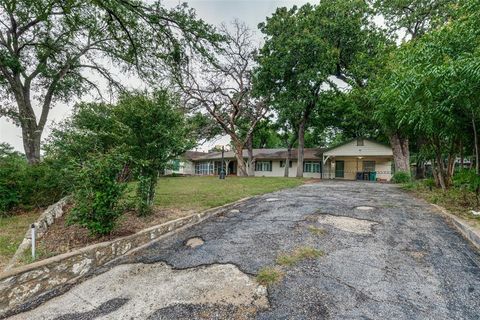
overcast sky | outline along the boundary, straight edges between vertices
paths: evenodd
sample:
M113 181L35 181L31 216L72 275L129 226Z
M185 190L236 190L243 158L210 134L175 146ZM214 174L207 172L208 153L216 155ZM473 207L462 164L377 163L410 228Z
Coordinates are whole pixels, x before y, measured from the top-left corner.
M301 5L309 2L314 3L318 1L298 0L188 0L179 1L177 0L163 0L162 3L168 6L178 5L180 3L187 2L189 6L195 8L198 16L207 22L213 25L218 25L224 22L230 22L237 18L247 24L252 29L257 31L257 27L258 23L262 22L275 11L277 7L290 7L294 5ZM0 117L0 142L7 142L14 146L18 151L23 151L20 128L16 127L5 119ZM53 122L60 121L69 115L74 102L67 104L58 104L51 110L49 121L43 135L43 140L47 137ZM229 143L229 139L223 138L218 141L214 141L207 145L200 147L200 149L205 149L217 144L225 144Z

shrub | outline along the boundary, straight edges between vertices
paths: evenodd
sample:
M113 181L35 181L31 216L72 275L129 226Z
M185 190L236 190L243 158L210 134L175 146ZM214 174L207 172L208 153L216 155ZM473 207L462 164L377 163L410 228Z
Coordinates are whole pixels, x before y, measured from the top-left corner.
M27 164L25 160L19 154L13 153L4 145L2 146L6 149L1 150L0 159L0 215L5 215L12 209L18 206L21 202L21 183L25 168Z
M2 144L0 147L0 214L5 215L13 209L18 208L45 207L57 201L69 192L70 185L69 180L63 171L52 162L44 161L35 165L29 165L24 156L16 152L8 145Z
M123 211L120 201L126 187L126 183L119 181L119 177L124 165L121 157L114 154L106 154L102 155L96 154L95 157L84 163L78 172L75 189L73 193L74 206L68 220L70 224L74 223L87 228L94 235L105 235L110 233L114 228Z
M411 181L411 177L409 173L407 172L399 171L394 174L392 178L392 182L395 183L399 184L402 183L407 183Z
M432 178L427 178L422 181L423 186L428 187L426 188L431 188L436 187L436 184L434 179Z

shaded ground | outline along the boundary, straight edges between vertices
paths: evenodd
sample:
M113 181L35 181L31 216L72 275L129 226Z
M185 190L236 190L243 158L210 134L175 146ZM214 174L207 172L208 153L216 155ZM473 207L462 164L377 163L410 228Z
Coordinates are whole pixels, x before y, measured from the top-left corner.
M136 253L109 271L78 286L62 296L51 300L35 310L35 319L50 319L49 312L56 309L59 319L122 319L137 318L160 319L219 319L232 318L234 313L239 318L282 319L477 319L480 312L480 255L427 204L412 197L392 185L368 183L327 181L261 196L239 205L232 211L168 238ZM261 288L251 279L260 269L275 265L279 255L307 246L320 250L325 254L317 259L308 259L283 269L284 278L268 287L268 309L257 301L262 301ZM197 287L210 281L221 291L233 287L243 300L200 293L194 296L168 285L168 277L161 276L160 270L169 269L204 274L202 269L229 267L212 281L210 276L188 276L184 278L186 284ZM142 267L159 271L147 273L145 280L155 283L156 289L175 299L165 301L162 295L157 297L149 285L123 288L117 284L131 277L128 269ZM89 291L89 303L69 304L65 297L70 294L77 294L82 287L99 289ZM152 296L145 314L136 314L137 306L143 303L142 296ZM194 248L185 245L191 237L199 237L205 242ZM100 310L100 314L86 318L81 316L95 311ZM28 318L34 313L20 314L18 319Z

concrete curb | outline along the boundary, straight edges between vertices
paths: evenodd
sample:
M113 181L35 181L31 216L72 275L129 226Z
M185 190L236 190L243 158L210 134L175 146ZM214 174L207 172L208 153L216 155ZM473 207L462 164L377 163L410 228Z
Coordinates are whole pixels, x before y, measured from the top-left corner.
M465 238L471 243L478 249L480 250L480 231L476 230L472 227L466 222L462 219L448 212L445 208L435 204L431 204L437 211L449 221L452 223L452 224L462 235Z
M60 292L62 287L73 285L84 280L93 275L95 271L128 254L132 253L165 237L195 225L207 219L218 215L239 204L253 198L248 197L228 204L185 217L174 220L142 230L132 235L105 242L95 244L30 264L11 269L0 274L0 319L18 312L23 311L24 307L30 303L40 300L44 297L56 296L55 292Z

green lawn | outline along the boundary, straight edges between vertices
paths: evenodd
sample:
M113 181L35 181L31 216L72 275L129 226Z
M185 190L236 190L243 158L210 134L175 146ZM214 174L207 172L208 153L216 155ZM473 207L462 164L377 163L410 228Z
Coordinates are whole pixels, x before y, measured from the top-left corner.
M20 214L7 217L0 217L0 272L3 268L13 256L18 246L22 240L27 230L29 225L34 222L39 217L39 212L35 210L30 212Z
M275 191L281 189L295 187L303 184L310 179L283 178L277 177L258 177L252 178L228 177L224 180L208 176L210 177L163 177L159 178L156 190L155 205L159 208L175 209L181 214L167 217L167 219L175 219L191 210L199 211L223 205L246 197ZM0 219L0 272L12 257L23 238L28 227L32 223L38 218L40 212L36 210L6 217ZM152 220L151 223L159 223L149 215L140 219ZM133 182L130 186L132 194L135 186ZM40 253L42 243L38 243L38 252Z
M274 177L228 177L224 180L212 176L202 177L197 176L195 177L163 177L159 179L156 191L155 203L158 207L201 210L223 205L246 197L275 191L281 189L295 187L305 183L306 179Z

